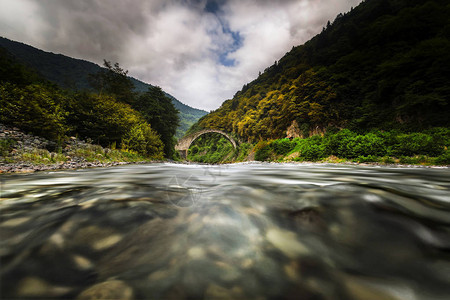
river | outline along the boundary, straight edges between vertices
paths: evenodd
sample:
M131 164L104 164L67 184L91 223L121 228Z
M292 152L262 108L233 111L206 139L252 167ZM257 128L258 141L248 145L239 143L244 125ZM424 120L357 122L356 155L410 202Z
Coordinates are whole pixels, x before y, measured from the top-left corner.
M83 170L1 175L0 268L0 297L23 299L335 299L349 300L396 299L450 299L450 170L446 168L365 167L346 165L306 164L240 164L216 166L160 163Z

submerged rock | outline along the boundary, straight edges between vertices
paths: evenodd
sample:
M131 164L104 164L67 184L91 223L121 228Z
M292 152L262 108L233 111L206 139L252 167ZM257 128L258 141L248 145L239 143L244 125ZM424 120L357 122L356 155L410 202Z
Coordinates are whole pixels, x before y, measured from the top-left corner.
M99 283L85 290L78 295L77 300L107 300L116 299L125 300L129 300L133 299L133 289L128 285L124 282L119 280L112 280Z

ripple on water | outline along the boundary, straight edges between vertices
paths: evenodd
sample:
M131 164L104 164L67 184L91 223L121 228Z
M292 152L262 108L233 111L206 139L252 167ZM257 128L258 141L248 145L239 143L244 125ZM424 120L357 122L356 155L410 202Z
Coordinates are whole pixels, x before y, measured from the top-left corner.
M2 297L9 298L126 299L158 298L251 299L288 298L303 299L447 299L450 294L450 260L447 253L450 249L450 173L448 169L358 167L354 166L302 164L244 164L217 166L167 164L152 164L99 169L2 176L0 208L0 248Z

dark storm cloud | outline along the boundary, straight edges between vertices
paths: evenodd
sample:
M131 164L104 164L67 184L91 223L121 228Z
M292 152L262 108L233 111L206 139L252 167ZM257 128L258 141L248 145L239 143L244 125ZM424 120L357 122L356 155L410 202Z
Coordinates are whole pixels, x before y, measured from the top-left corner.
M225 99L229 98L244 84L254 79L259 72L277 60L293 46L303 43L321 30L328 20L333 20L338 13L347 11L351 6L356 6L361 0L286 0L282 1L264 0L77 0L70 1L49 0L0 0L0 33L5 37L31 44L42 49L100 63L105 59L117 61L133 75L144 81L158 85L182 101L192 106L208 109L217 108Z

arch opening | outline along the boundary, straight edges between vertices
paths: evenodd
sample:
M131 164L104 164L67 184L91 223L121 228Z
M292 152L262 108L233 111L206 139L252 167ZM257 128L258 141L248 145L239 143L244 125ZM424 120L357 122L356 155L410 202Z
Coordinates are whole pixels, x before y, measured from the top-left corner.
M234 155L236 151L231 141L225 136L221 134L212 132L200 135L192 140L191 144L187 152L187 160L190 161L204 163L221 163L230 160Z
M237 149L237 144L235 140L227 133L223 131L215 129L205 129L192 134L191 134L180 139L175 147L175 149L179 152L181 157L186 160L188 154L188 150L194 141L200 137L201 136L208 133L217 133L223 135L232 145L234 149Z

